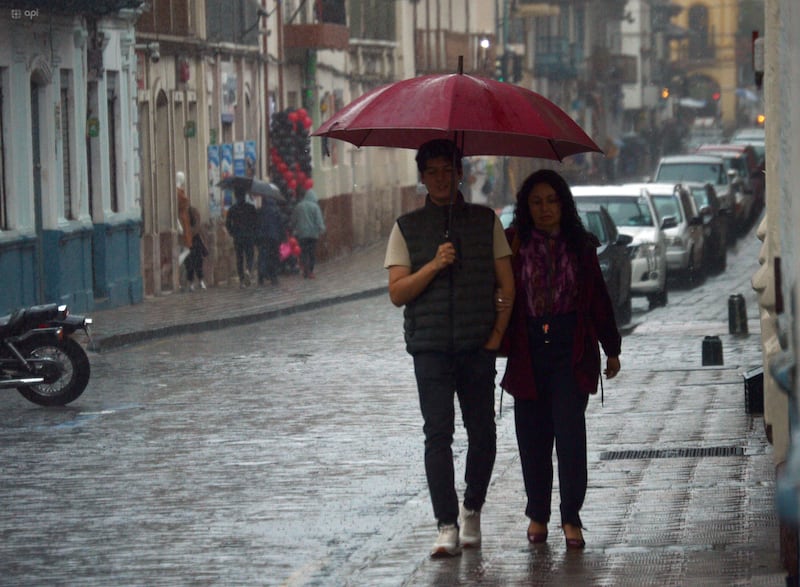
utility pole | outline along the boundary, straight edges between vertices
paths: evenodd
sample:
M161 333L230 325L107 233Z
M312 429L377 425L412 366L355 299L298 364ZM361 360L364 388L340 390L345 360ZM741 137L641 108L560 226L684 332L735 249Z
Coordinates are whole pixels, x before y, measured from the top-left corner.
M269 168L270 117L270 108L268 75L269 69L269 58L268 35L266 32L261 36L262 40L263 86L263 94L262 98L263 102L264 121L263 126L263 142L261 150L261 177L267 177ZM262 0L262 9L266 18L270 15L267 6L268 0ZM268 30L269 22L270 21L266 20L265 26Z

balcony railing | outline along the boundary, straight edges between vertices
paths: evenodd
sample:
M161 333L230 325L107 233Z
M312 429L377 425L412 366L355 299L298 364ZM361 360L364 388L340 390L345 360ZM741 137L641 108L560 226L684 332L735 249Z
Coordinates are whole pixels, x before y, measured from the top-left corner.
M283 31L284 49L316 49L347 50L349 45L349 29L343 25L323 22L312 24L292 24L284 25Z
M418 74L432 73L452 73L457 70L459 57L464 56L464 72L484 76L490 76L494 67L495 49L495 41L493 35L457 32L442 30L417 29L415 45L415 67ZM489 41L489 49L483 49L479 44L485 39Z
M352 39L349 47L351 70L351 80L363 84L365 88L371 88L386 83L395 81L396 61L396 43L385 41L357 39Z

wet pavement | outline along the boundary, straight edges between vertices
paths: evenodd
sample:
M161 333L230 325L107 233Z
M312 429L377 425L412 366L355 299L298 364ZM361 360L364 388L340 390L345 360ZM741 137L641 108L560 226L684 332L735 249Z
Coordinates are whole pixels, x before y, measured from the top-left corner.
M160 297L137 305L93 314L98 379L113 380L117 368L124 425L105 421L105 441L69 461L70 449L95 421L106 417L91 388L77 403L72 419L60 420L68 410L50 412L14 399L0 426L4 445L0 458L4 512L0 517L0 584L393 585L785 585L779 557L778 522L773 506L774 468L761 417L746 414L742 373L761 362L758 309L750 284L760 245L750 233L730 252L727 271L698 285L673 287L666 307L648 311L644 300L634 300L634 321L624 329L621 375L606 384L604 405L594 396L588 407L589 489L582 515L588 548L581 553L567 552L554 519L547 544L529 547L525 538L524 495L513 430L513 399L498 394L498 456L483 516L483 547L446 561L426 557L435 534L419 451L399 441L396 446L347 444L340 449L351 458L330 471L331 454L321 433L343 412L354 422L369 403L344 401L305 412L309 427L294 429L277 408L263 422L245 408L254 392L243 391L241 421L237 421L196 408L190 390L205 378L201 364L171 365L169 358L178 336L240 325L287 328L281 317L304 312L309 340L314 337L314 321L327 319L315 310L340 306L349 316L360 316L359 300L385 304L386 280L382 243L320 265L314 281L286 275L277 287L251 288L226 287ZM409 389L411 375L408 357L389 360L402 338L399 310L390 308L395 335L381 326L374 354L381 359L369 365L370 349L353 343L353 326L339 334L333 323L308 353L324 347L357 348L360 372L382 403L396 388ZM266 430L278 432L283 452L304 449L310 458L294 467L308 485L293 490L337 497L329 517L313 515L308 527L300 523L303 512L279 490L264 496L258 469L272 465L273 446ZM315 387L340 392L322 376L344 368L336 357L314 369L311 386L305 355L288 353L273 368L284 373L280 384L266 382L287 408L313 405ZM728 296L736 292L745 295L749 336L728 334ZM388 427L391 437L409 436L421 445L421 423L374 421L377 437ZM701 366L702 339L710 334L721 337L724 365ZM298 541L296 566L281 548L311 533L318 524L322 536L335 535L320 549ZM235 462L208 462L208 447L229 443L242 453ZM167 369L181 385L161 399L157 370ZM123 365L126 352L154 357L145 373ZM48 450L66 462L65 469L48 472L35 464ZM104 488L128 486L130 498L113 507ZM162 413L144 418L140 393L156 399ZM268 356L268 352L240 352L238 367ZM375 476L400 489L389 504ZM58 540L58 556L40 545L43 532ZM457 471L463 471L463 432L456 434ZM213 356L214 344L203 337L201 358ZM202 427L204 446L193 446L195 428ZM108 459L113 459L119 479L107 477ZM375 315L365 312L363 329L371 329ZM264 425L263 439L247 435ZM360 491L359 476L373 479ZM233 328L236 337L257 335ZM20 487L13 482L35 471ZM297 483L288 470L284 483ZM272 521L281 532L265 530ZM315 475L326 490L314 487ZM59 509L71 501L66 516ZM30 429L42 436L29 440ZM363 394L366 383L353 388Z

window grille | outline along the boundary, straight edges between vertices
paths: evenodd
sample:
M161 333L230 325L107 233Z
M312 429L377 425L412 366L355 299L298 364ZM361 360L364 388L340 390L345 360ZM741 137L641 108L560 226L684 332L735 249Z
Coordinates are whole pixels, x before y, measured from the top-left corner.
M71 146L71 114L72 104L71 95L72 89L71 85L70 72L66 70L62 70L61 74L60 105L60 122L62 157L63 199L63 208L64 218L68 220L74 220L75 216L73 208L72 179L71 171L72 167Z

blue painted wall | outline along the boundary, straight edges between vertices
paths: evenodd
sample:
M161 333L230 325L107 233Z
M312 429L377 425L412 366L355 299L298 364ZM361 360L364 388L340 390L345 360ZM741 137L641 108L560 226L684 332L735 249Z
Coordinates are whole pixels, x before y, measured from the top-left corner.
M0 315L5 315L22 306L30 305L32 300L35 300L37 287L36 274L36 237L23 237L15 240L0 243Z
M96 309L103 309L138 303L143 300L143 282L141 274L140 221L126 221L118 224L101 224L69 230L45 230L42 235L42 244L44 264L44 299L37 299L36 239L30 236L0 244L0 315L6 315L16 308L47 302L67 303L74 313L86 313Z
M94 230L93 262L95 271L94 278L94 292L98 309L103 309L138 303L143 300L143 282L141 274L140 221L128 221L117 224L96 224Z
M93 310L91 250L92 229L84 227L69 231L57 230L44 230L42 236L44 267L44 302L56 302L68 304L73 312L84 313Z

